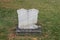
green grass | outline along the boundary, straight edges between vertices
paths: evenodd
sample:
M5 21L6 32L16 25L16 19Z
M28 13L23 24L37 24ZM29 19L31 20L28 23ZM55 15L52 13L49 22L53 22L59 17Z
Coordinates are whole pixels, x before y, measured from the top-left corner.
M11 27L16 27L17 21L17 14L16 10L22 8L31 9L29 8L34 8L39 9L40 12L39 13L38 24L42 26L42 32L41 36L35 36L39 38L36 39L41 40L39 39L44 40L60 40L60 0L0 0L0 40L8 40L9 29L13 28ZM22 39L23 40L30 40L28 39ZM20 39L20 40L21 40L21 39Z

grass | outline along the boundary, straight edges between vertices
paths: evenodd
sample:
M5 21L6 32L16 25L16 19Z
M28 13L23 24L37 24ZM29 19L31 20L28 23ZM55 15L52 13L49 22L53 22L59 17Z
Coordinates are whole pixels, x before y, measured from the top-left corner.
M53 40L60 40L60 0L0 0L0 40L9 40L10 37L9 36L10 33L12 33L11 30L13 27L16 27L17 21L17 14L16 10L22 8L31 9L29 8L34 8L39 9L40 12L39 13L38 23L36 23L42 26L42 33L40 37L40 35L35 37L34 38L31 34L31 38L26 37L26 36L23 36L22 38L19 36L16 37L16 39L14 37L14 40ZM25 39L25 38L25 37L27 38ZM19 39L19 38L20 38L21 39ZM11 38L11 40L12 40L12 39Z

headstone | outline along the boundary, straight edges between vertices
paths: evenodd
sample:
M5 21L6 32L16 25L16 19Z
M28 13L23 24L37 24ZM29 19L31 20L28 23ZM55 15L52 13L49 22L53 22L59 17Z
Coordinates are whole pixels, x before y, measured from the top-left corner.
M17 14L18 14L18 29L17 29L17 33L19 31L19 32L22 32L22 30L25 30L23 32L31 32L30 30L33 29L33 31L32 32L35 32L36 31L37 32L41 31L38 29L39 28L39 26L35 25L37 23L37 19L38 19L38 13L39 13L39 10L36 9L29 9L29 10L27 10L22 8L22 9L17 10ZM34 29L37 29L37 30ZM19 30L20 29L20 30ZM35 30L35 31L34 31Z
M27 19L27 10L25 9L19 9L18 11L17 9L18 17L18 28L22 29L23 28L27 25L28 20Z

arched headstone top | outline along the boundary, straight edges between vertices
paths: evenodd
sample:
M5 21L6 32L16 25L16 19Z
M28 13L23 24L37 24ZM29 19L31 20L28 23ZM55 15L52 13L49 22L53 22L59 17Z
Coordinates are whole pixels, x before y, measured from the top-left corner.
M34 9L29 9L29 10L22 8L20 9L18 9L17 12L19 14L23 13L27 13L31 12L34 13L38 13L39 11L39 10L32 8Z
M36 13L38 14L39 10L32 8L34 9L29 9L29 12Z
M18 14L24 13L27 13L27 10L23 8L18 10L17 11Z

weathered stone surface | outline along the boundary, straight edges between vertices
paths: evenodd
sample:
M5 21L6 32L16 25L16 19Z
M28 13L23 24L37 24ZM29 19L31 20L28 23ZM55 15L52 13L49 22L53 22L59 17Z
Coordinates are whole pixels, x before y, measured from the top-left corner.
M41 31L41 27L39 27L35 29L21 29L17 28L16 31L17 33L21 33L19 32L24 33L22 32L27 33L37 33L35 32L40 33Z
M38 16L38 12L40 12L36 9L28 9L30 10L23 9L19 9L18 11L17 9L18 17L18 25L16 29L16 33L21 34L19 33L23 34L27 33L31 33L35 34L36 33L40 34L41 32L41 26L34 25L37 23Z
M30 10L23 9L19 9L18 11L17 9L18 17L18 28L23 29L35 29L39 27L34 24L37 23L38 13L39 11L36 9L28 9Z

